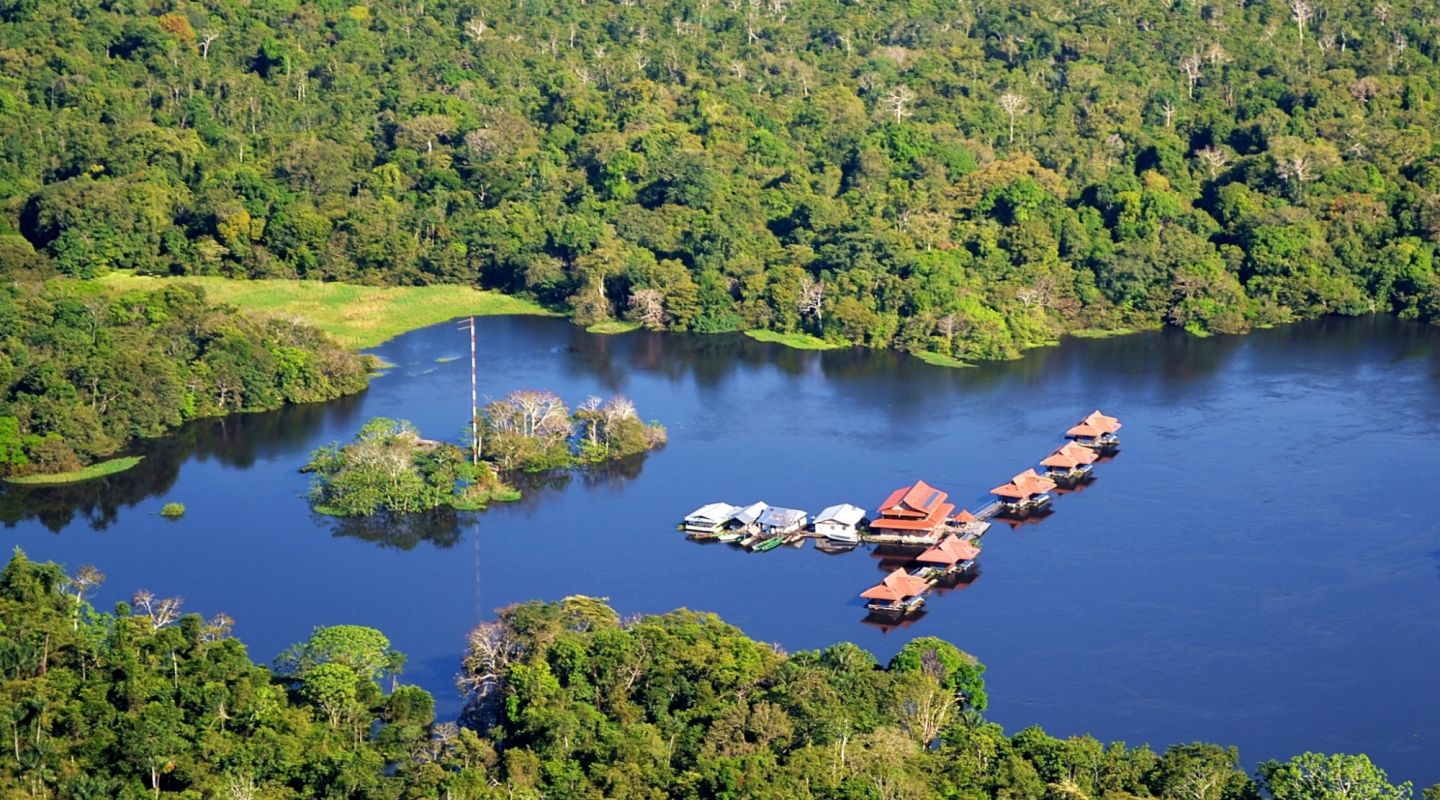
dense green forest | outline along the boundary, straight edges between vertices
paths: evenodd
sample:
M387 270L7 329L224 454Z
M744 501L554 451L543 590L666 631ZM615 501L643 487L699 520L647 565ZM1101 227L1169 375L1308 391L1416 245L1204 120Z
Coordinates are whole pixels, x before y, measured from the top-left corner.
M115 451L134 438L158 435L190 419L329 399L362 390L367 382L365 359L332 343L312 328L283 320L250 318L229 307L207 303L201 290L177 285L150 292L109 293L87 281L0 281L0 476L63 472Z
M1008 356L1064 331L1174 324L1197 332L1228 331L1320 314L1386 311L1430 319L1440 313L1433 254L1440 237L1440 64L1433 3L1267 0L1126 3L729 0L495 0L489 3L331 0L4 0L0 5L0 265L43 265L80 277L122 267L157 273L306 277L392 283L461 282L501 288L572 309L581 323L622 316L655 327L709 331L760 327L970 359Z
M273 671L252 663L228 616L185 614L180 600L142 591L103 614L88 603L105 576L92 566L68 575L56 564L31 562L18 551L0 574L0 771L0 798L177 798L535 800L539 798L841 798L845 800L1162 798L1172 800L1301 800L1386 800L1411 797L1410 785L1393 786L1365 756L1304 754L1245 774L1235 750L1201 743L1172 746L1162 753L1083 737L1057 739L1032 726L1009 737L982 716L987 704L982 665L951 645L934 638L915 639L882 668L868 652L849 644L790 655L746 637L714 616L685 611L625 620L598 600L583 597L511 607L470 634L458 683L470 700L460 724L436 721L433 696L399 681L406 660L380 631L356 625L327 626L279 655Z

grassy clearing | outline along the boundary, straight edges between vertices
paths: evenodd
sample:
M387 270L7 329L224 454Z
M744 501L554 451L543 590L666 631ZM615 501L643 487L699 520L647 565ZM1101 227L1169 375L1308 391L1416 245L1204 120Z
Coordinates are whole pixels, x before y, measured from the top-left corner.
M68 472L7 477L6 481L17 484L38 485L53 485L74 483L111 475L130 469L139 463L143 457L137 456L111 459L93 464L78 470Z
M1095 339L1101 339L1132 334L1144 329L1130 328L1104 329L1099 328L1088 328L1064 332L1066 335L1078 338Z
M639 329L642 326L638 323L620 320L608 320L590 325L586 329L587 332L597 334L610 335L626 333Z
M969 368L975 365L940 353L928 351L912 352L913 355L926 363L937 366L953 368Z
M850 345L828 341L806 333L784 333L761 329L745 330L745 335L759 341L779 344L796 349L809 350L826 350L842 348Z
M490 503L499 502L514 502L521 499L523 493L513 488L507 487L486 494L482 494L474 497L459 497L449 505L456 511L484 511Z
M116 291L154 290L164 281L181 281L201 286L211 300L231 304L247 311L301 319L332 335L341 345L356 349L372 347L400 334L462 316L515 314L554 315L549 311L530 301L498 293L459 286L377 287L327 282L291 280L243 280L209 276L162 278L118 272L106 275L99 281Z

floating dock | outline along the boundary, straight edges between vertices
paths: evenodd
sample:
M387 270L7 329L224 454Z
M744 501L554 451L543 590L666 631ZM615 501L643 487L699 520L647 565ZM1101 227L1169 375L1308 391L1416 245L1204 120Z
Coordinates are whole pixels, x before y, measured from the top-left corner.
M893 491L881 505L874 519L866 520L861 507L844 504L828 507L814 518L814 528L806 528L806 512L755 503L747 507L714 502L690 513L679 527L695 540L734 543L752 552L767 552L783 545L802 546L806 538L818 539L816 548L830 553L847 552L862 543L875 545L877 554L891 551L889 563L896 566L880 583L861 592L870 618L905 624L921 616L928 592L935 587L953 587L973 580L978 572L979 544L997 517L1023 521L1051 513L1056 488L1072 490L1094 479L1094 466L1103 457L1118 454L1120 421L1096 410L1065 431L1066 442L1039 462L1045 473L1029 468L989 492L991 496L974 513L963 509L957 513L947 494L922 481Z

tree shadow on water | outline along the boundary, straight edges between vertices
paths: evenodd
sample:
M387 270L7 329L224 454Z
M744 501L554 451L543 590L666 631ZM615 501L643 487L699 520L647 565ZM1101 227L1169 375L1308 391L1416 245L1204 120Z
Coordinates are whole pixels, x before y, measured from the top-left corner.
M426 542L439 549L449 549L464 539L464 529L480 521L485 511L461 511L445 508L410 514L383 513L364 517L334 517L315 514L317 520L327 522L333 536L358 539L387 548L408 551ZM642 455L573 470L506 475L505 480L523 493L520 500L499 505L517 505L523 508L540 507L551 492L565 491L577 478L585 489L618 487L639 476L646 458Z
M475 512L459 512L447 508L424 512L404 514L383 513L361 517L332 517L315 514L316 519L329 521L332 536L358 539L386 548L409 551L425 541L439 549L448 549L460 542L463 537L462 526L474 521Z

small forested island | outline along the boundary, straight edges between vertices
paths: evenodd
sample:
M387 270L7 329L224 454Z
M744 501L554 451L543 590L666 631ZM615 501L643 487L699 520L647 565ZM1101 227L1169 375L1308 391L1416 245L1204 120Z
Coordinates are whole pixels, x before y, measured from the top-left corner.
M326 400L362 390L367 386L367 358L342 348L308 325L277 318L253 318L231 307L207 302L202 289L178 284L152 291L112 293L95 284L28 273L0 281L0 476L38 482L53 482L97 476L138 462L139 458L113 459L86 469L86 465L114 454L136 438L157 436L193 419Z
M484 430L483 451L500 469L538 472L594 464L631 457L664 445L667 436L665 428L658 423L642 421L634 404L625 397L617 396L607 400L591 395L572 412L558 395L544 390L518 390L486 405L482 417Z
M310 491L312 506L317 512L339 516L367 516L379 513L413 513L447 507L457 510L480 510L491 502L519 499L519 492L501 479L501 471L541 472L593 465L639 455L665 443L666 431L660 424L642 422L630 400L617 396L607 401L591 396L572 412L555 393L537 390L520 390L487 404L479 421L481 450L488 460L480 462L454 444L423 438L409 421L376 418L364 425L351 444L331 444L315 451L302 471L315 474Z
M538 800L542 798L757 798L879 800L985 799L1030 800L1404 800L1413 794L1409 783L1396 786L1364 755L1305 753L1246 772L1235 749L1205 743L1177 744L1160 752L1080 736L1058 739L1033 726L1010 735L988 720L984 666L938 638L915 638L885 665L852 643L790 654L750 638L713 615L684 611L624 619L600 600L583 597L513 606L473 630L458 667L466 708L459 721L439 721L429 692L400 683L405 659L379 630L357 625L323 627L278 657L273 670L252 662L227 615L184 614L181 600L144 591L104 612L88 602L105 577L91 566L67 575L57 564L32 562L17 550L0 575L0 700L8 758L0 759L0 794L6 797L111 798L364 798L368 800ZM1437 785L1423 792L1427 800L1440 800Z
M409 421L376 418L365 424L350 444L333 444L316 450L302 471L315 474L310 491L311 506L318 512L338 516L367 516L383 512L413 513L446 507L463 510L483 509L489 502L518 499L519 493L502 482L486 463L473 464L468 455L456 445L422 438Z

